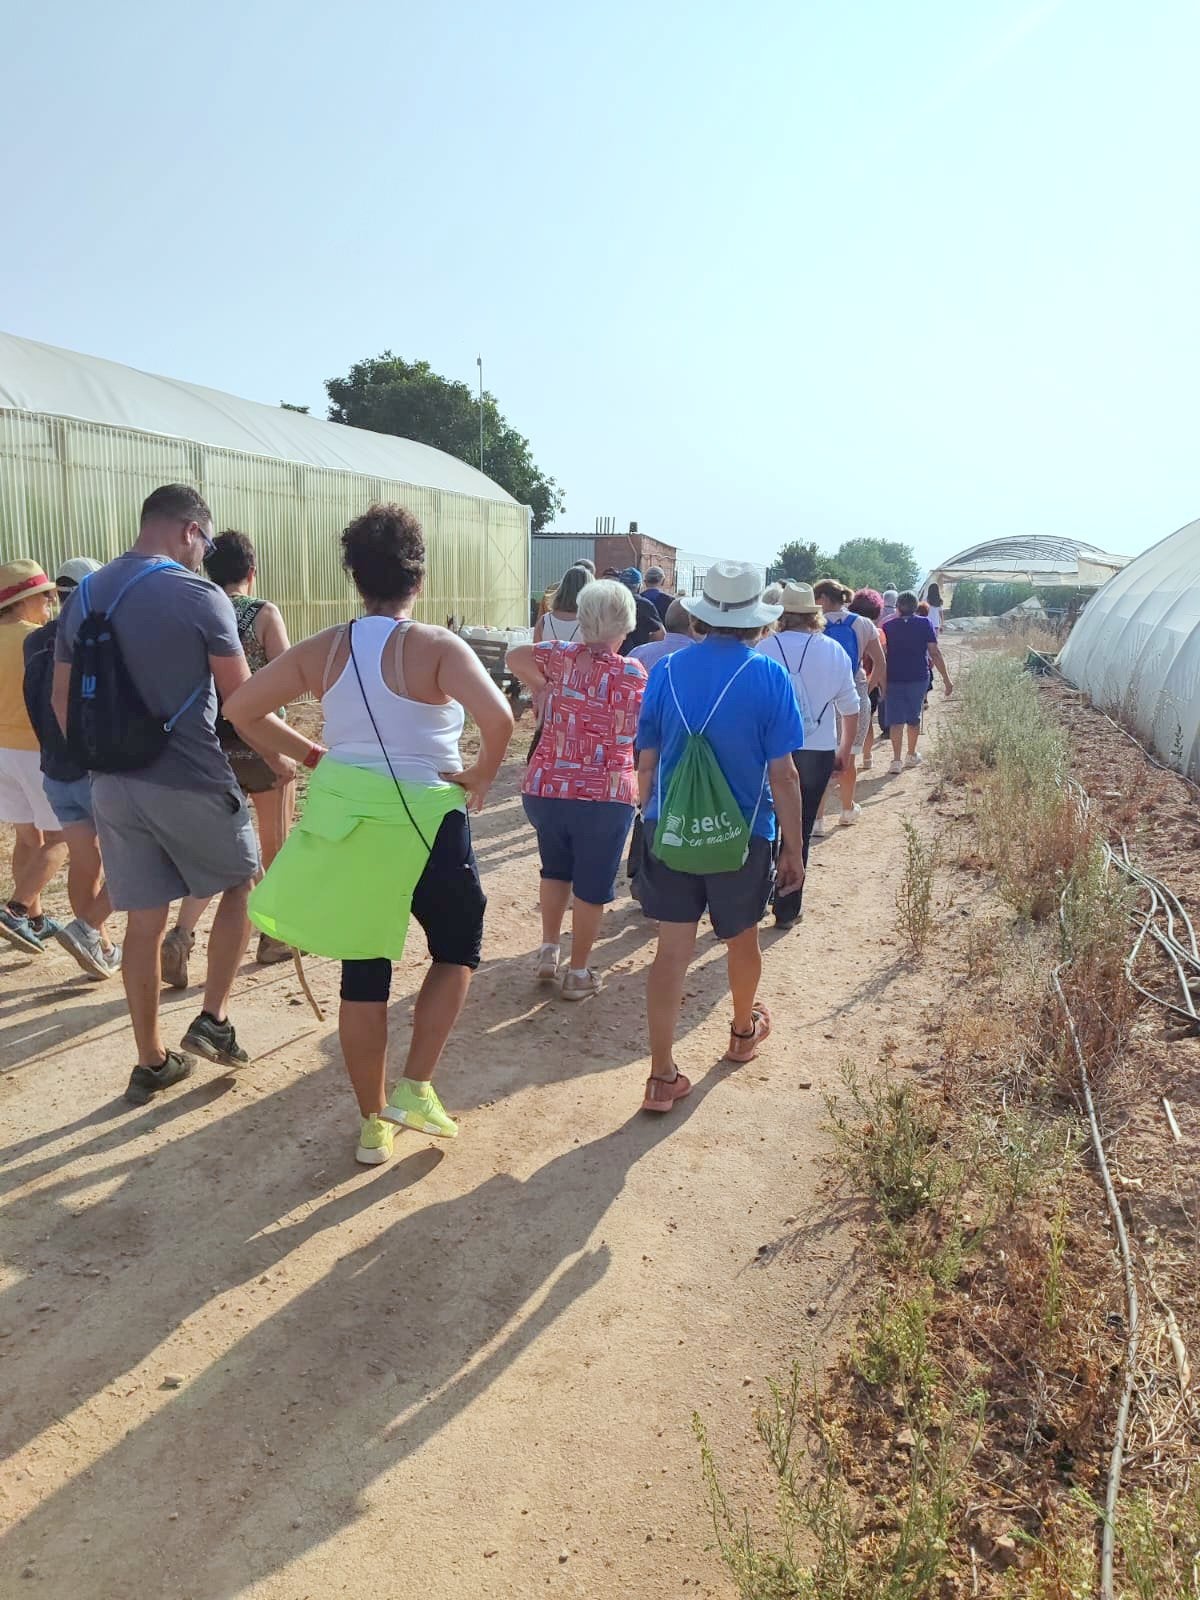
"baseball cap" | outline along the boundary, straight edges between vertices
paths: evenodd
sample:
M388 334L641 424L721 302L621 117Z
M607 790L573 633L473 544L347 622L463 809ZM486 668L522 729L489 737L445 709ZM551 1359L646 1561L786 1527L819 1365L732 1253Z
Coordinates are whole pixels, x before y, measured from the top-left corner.
M628 586L640 586L643 580L641 571L635 567L631 566L621 570L619 577L620 581Z
M55 579L56 585L60 586L65 582L76 586L86 577L100 569L101 563L91 558L83 557L74 557L63 562L58 568Z

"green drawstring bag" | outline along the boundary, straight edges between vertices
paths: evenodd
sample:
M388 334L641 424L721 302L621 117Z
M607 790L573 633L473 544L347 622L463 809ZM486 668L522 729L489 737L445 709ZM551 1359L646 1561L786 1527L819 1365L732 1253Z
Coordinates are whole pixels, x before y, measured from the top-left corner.
M719 695L700 728L694 731L687 723L669 675L670 656L663 661L676 711L688 734L686 745L669 783L664 801L661 789L661 759L659 764L658 819L653 845L655 857L671 869L696 876L736 871L747 861L758 804L749 826L703 732L732 684L751 659L744 661Z

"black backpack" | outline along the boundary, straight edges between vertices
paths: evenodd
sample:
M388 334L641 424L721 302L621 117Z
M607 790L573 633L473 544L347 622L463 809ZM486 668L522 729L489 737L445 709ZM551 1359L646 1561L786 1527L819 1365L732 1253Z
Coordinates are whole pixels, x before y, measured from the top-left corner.
M113 773L136 772L149 767L162 753L178 720L208 688L206 677L174 715L165 721L149 711L127 668L111 621L122 599L141 579L179 564L165 559L147 565L124 584L105 612L93 611L90 601L91 576L84 578L77 592L82 614L74 641L69 692L66 741L71 757L88 772Z

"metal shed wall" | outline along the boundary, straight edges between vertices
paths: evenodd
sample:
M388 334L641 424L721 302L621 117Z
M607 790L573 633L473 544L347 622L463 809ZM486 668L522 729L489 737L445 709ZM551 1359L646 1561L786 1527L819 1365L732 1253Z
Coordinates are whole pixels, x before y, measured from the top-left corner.
M443 624L449 616L495 627L521 627L528 623L530 515L526 507L476 496L57 415L0 408L0 560L29 555L50 569L72 554L110 560L133 542L141 500L159 484L178 481L192 483L208 498L218 528L237 527L254 541L260 564L260 592L281 606L293 639L300 639L350 614L357 596L340 568L339 532L373 501L398 501L413 511L423 523L427 547L427 587L414 612L420 619Z
M531 571L530 594L539 599L551 585L556 585L564 573L580 559L594 559L596 541L594 535L539 535L531 537Z

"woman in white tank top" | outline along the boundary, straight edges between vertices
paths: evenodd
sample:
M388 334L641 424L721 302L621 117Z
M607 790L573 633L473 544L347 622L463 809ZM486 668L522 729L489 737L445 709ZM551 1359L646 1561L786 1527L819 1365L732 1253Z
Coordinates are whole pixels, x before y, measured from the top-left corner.
M577 642L579 635L577 604L580 593L593 576L586 568L573 567L564 574L555 593L549 610L539 619L534 631L534 643L566 643Z
M458 1134L432 1086L433 1074L479 961L484 900L471 845L467 810L479 810L502 761L512 732L512 711L469 645L448 630L413 621L411 612L423 580L425 551L420 523L399 505L374 506L342 534L343 562L362 598L365 616L325 631L289 649L238 689L226 703L225 714L255 747L274 749L267 713L310 694L321 699L327 748L313 744L304 764L315 769L305 813L257 893L262 911L250 915L293 915L291 944L343 960L339 1038L362 1118L357 1160L378 1165L392 1154L395 1125L447 1138ZM410 908L426 935L432 961L417 998L404 1076L387 1096L387 1009L393 957L402 951ZM479 728L481 747L475 764L463 769L458 750L466 708Z

